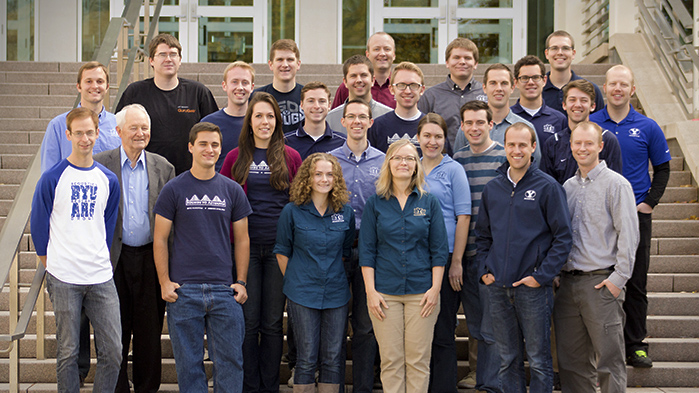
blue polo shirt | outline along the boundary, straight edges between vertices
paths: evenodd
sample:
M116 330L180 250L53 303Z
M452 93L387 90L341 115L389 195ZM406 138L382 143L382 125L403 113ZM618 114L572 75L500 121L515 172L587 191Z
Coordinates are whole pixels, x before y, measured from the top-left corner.
M567 117L560 112L548 107L544 101L538 112L532 116L521 106L519 98L516 104L511 107L511 111L533 124L538 136L539 141L543 144L551 136L567 127Z
M341 307L348 303L350 296L349 286L346 276L342 258L350 256L355 234L354 211L346 204L337 214L330 206L322 216L312 202L299 206L292 202L285 206L280 216L277 228L277 239L273 253L283 255L289 258L283 284L283 292L291 300L305 307L316 309L324 309Z
M631 105L627 116L621 122L617 123L610 118L606 107L600 111L590 115L590 120L600 125L603 129L611 131L617 138L622 152L623 170L623 176L632 184L637 205L645 200L651 185L651 180L648 168L648 160L655 166L671 161L671 154L664 133L655 121L637 112Z
M457 219L457 215L471 215L471 199L470 188L465 171L462 165L451 159L448 155L444 155L441 162L425 177L429 192L439 200L443 212L449 246L449 252L453 254Z
M316 140L306 133L302 124L297 130L284 134L285 144L298 151L303 161L312 154L319 152L326 153L343 145L346 139L345 135L332 130L326 121L324 134L320 138Z
M349 205L353 208L355 215L356 229L359 230L362 216L367 199L371 196L375 194L375 183L378 178L385 154L369 144L360 156L356 156L346 144L328 153L337 158L341 166L349 195Z
M562 109L563 95L563 90L558 88L550 82L550 72L547 72L547 82L544 87L542 92L542 96L547 106L562 113L567 117L567 113ZM598 86L591 82L595 92L595 110L591 112L600 111L604 106L604 95ZM584 79L571 70L571 78L569 82L580 79Z
M390 295L422 294L432 287L432 268L436 266L445 266L448 258L448 240L441 207L436 197L428 193L420 196L416 188L410 194L402 210L396 197L391 196L388 200L375 194L368 199L364 211L359 238L359 265L375 269L375 289L379 292Z

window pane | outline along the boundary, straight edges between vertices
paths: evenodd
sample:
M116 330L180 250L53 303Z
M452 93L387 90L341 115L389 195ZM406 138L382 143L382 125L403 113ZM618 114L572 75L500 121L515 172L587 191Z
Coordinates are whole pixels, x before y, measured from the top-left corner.
M7 0L7 61L34 61L34 0Z
M82 60L87 61L91 60L101 44L104 38L110 20L109 5L109 0L83 0L82 5Z
M210 5L211 6L253 6L253 0L199 0L199 5L202 6Z
M438 19L384 19L384 30L394 38L396 45L396 63L403 61L410 61L416 63L438 63Z
M237 60L241 60L250 63L252 62L253 22L252 18L211 18L201 17L199 21L199 56L198 61L203 62L224 62L229 63Z
M503 63L508 64L512 63L512 19L464 19L459 22L458 32L459 36L465 37L471 39L479 49L479 63Z
M353 55L358 54L364 55L366 48L366 42L368 38L368 0L343 0L342 18L343 22L342 39L342 61Z
M439 0L384 0L384 7L437 7L439 4Z
M512 8L513 4L512 0L459 0L459 7L462 8Z
M269 0L268 7L269 36L270 40L268 44L271 48L272 43L280 39L290 39L295 40L295 0Z

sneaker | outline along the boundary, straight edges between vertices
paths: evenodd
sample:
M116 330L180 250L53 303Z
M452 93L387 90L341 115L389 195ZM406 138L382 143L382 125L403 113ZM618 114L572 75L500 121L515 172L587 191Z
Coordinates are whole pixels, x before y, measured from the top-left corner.
M649 358L645 350L635 350L631 355L627 357L627 364L635 368L651 368L653 364L651 358Z
M291 371L290 377L288 380L287 385L289 388L293 388L294 384L294 377L295 369L293 368L289 371Z
M474 371L470 371L467 375L466 377L465 377L457 383L457 387L463 389L471 389L475 388L476 384L476 372Z

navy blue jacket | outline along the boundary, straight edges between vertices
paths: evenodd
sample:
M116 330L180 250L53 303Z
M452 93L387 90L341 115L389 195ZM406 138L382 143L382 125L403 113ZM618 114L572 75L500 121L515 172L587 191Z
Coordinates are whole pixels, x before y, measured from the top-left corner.
M542 143L542 159L538 168L551 176L562 185L565 181L574 176L578 169L578 165L572 154L570 143L570 138L571 134L570 130L567 126L565 129L557 133ZM602 133L604 146L599 155L599 160L604 160L609 168L622 175L622 155L619 143L615 135L607 130Z
M570 223L570 216L564 190L553 178L532 166L514 187L506 175L510 164L506 162L497 170L498 176L486 184L482 194L481 205L475 230L477 251L478 273L479 278L490 272L495 278L493 285L509 288L515 282L527 276L533 276L540 285L549 286L566 261L572 245L572 237Z

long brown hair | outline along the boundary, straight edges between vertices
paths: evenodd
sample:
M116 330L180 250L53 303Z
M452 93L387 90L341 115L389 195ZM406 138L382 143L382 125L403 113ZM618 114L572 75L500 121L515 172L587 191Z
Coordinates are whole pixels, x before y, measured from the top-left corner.
M232 178L242 185L246 183L249 173L250 165L253 161L253 156L255 149L255 142L251 123L251 119L255 105L260 102L265 102L271 105L274 111L275 117L275 127L270 139L269 145L267 149L267 157L266 161L270 169L270 183L272 187L280 191L288 189L290 185L289 172L287 165L281 114L280 110L275 98L271 94L264 92L256 92L249 102L239 139L239 154L237 159L231 169L231 174Z
M326 161L332 163L333 185L332 191L328 194L328 200L334 212L340 211L349 200L349 196L343 176L342 168L335 157L326 153L314 153L305 159L299 168L290 188L290 201L298 205L302 205L308 203L311 199L312 189L311 185L316 168L316 163L320 161Z

